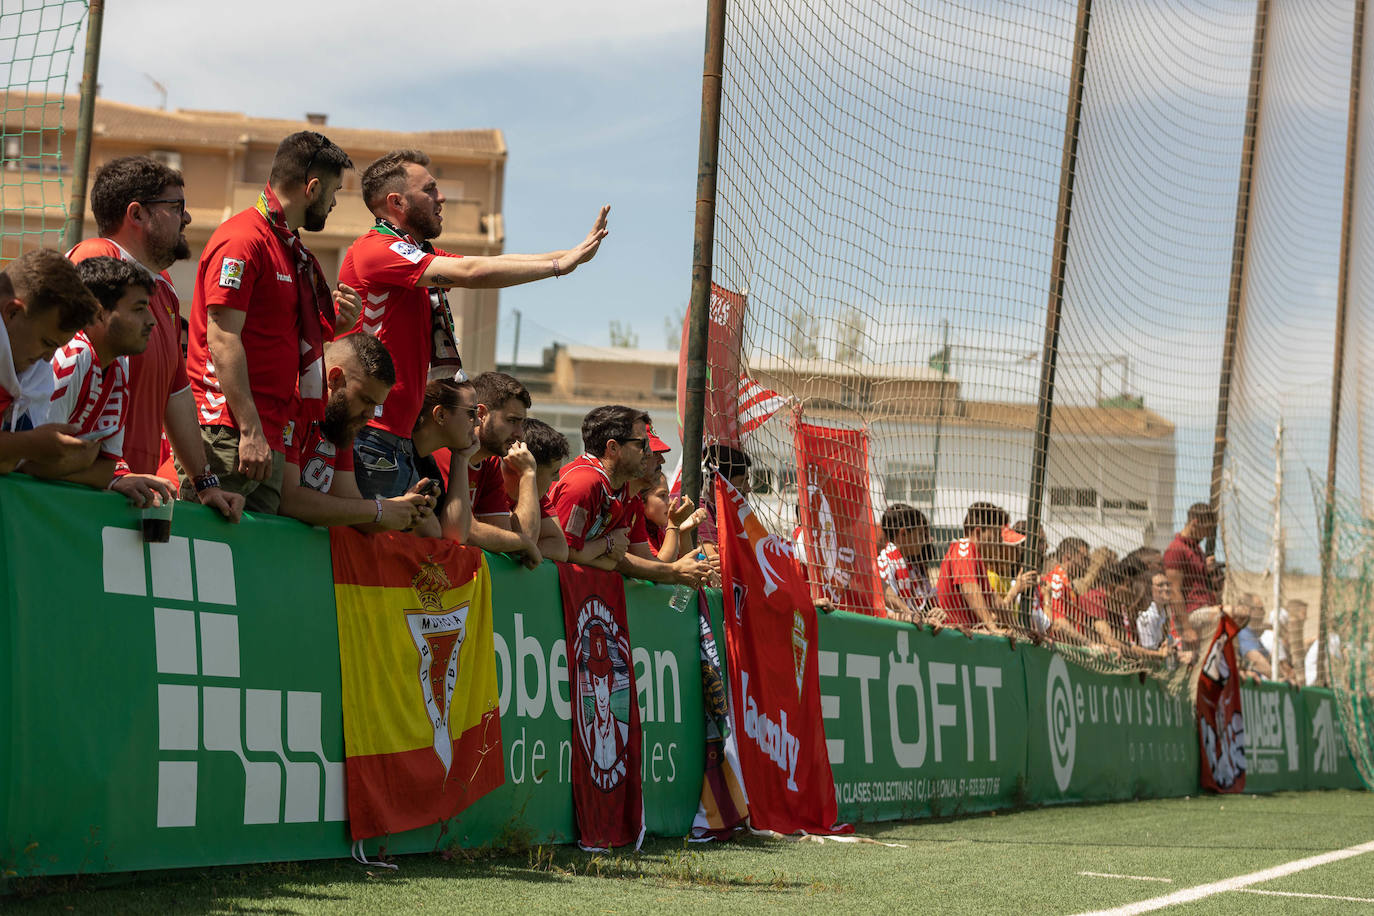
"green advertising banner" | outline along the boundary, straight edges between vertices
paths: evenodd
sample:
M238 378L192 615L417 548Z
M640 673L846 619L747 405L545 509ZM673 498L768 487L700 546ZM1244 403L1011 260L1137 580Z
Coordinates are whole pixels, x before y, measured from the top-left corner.
M1192 705L1168 693L1152 680L1142 683L1137 677L1100 675L1066 662L1063 657L1037 648L1024 648L1026 717L1029 736L1027 762L1027 800L1038 803L1180 796L1198 792L1198 741Z
M1310 761L1304 761L1303 748L1307 747L1310 724L1301 693L1285 683L1244 681L1241 688L1246 744L1246 792L1255 794L1306 788Z
M821 615L819 665L824 723L841 821L868 821L950 814L1008 807L1016 801L1025 765L1027 736L1021 655L1004 640L978 637L971 640L952 630L933 637L928 630L893 621L841 612Z
M1302 754L1306 782L1303 788L1316 789L1349 788L1358 789L1364 787L1347 745L1333 693L1327 689L1309 688L1299 691L1305 739Z

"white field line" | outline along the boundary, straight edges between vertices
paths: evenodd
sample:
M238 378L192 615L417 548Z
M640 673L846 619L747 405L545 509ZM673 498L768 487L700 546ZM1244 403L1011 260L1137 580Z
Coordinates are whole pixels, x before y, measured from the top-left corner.
M1086 876L1119 879L1128 879L1132 880L1171 883L1173 879L1162 877L1143 876L1107 873L1100 873L1088 871L1080 871L1078 874L1082 876Z
M1249 888L1238 888L1237 892L1276 896L1323 899L1357 902L1365 902L1374 903L1374 898L1367 898L1309 893L1273 891Z
M1094 911L1081 916L1132 916L1206 898L1221 893L1238 890L1248 886L1265 882L1330 863L1354 857L1374 850L1374 841L1357 845L1282 864L1246 875L1237 876L1216 882L1184 889L1159 897L1149 899L1107 910Z

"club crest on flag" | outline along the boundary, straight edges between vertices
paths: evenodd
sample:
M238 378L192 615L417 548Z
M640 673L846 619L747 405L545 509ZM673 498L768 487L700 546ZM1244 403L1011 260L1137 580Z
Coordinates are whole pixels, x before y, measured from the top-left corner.
M792 637L793 659L799 701L802 695L805 675L807 654L809 643L806 633L806 622L800 610L794 608Z
M433 748L448 775L453 759L453 743L449 729L450 712L455 688L459 678L460 652L466 636L466 625L469 608L467 603L448 608L443 608L443 597L451 588L451 584L441 565L426 561L410 581L423 607L406 611L406 622L420 659L418 674L423 701L433 730Z
M833 511L823 487L811 483L807 489L811 505L815 507L816 525L816 545L827 582L833 590L842 591L849 586L851 574L848 568L855 561L855 552L851 547L840 544Z
M612 792L625 780L627 773L627 751L630 729L629 704L636 701L630 695L630 657L628 639L617 624L611 608L597 596L587 598L578 613L573 707L576 712L576 726L581 733L590 779L603 792Z

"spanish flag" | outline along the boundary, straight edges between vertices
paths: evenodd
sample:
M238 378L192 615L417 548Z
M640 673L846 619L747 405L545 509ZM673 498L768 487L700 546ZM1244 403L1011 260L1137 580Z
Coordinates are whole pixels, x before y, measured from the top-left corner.
M340 649L349 817L353 840L424 827L457 814L504 781L504 772L494 648L490 577L482 550L396 532L366 536L346 527L330 530Z

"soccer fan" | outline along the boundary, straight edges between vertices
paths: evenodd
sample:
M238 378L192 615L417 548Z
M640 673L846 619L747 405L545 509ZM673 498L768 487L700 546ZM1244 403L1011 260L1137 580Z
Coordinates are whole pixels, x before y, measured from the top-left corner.
M434 248L430 241L441 234L444 197L428 168L429 156L417 150L394 150L371 163L361 175L363 201L377 220L373 228L350 246L340 270L340 281L358 289L368 302L357 327L376 335L392 353L397 365L397 383L383 410L359 436L356 447L360 486L367 495L395 496L414 480L409 437L419 412L427 377L460 377L462 369L445 290L455 287L500 288L567 274L594 256L607 233L608 207L603 207L586 239L572 249L536 255L509 254L486 257L465 257Z
M1258 678L1269 678L1271 672L1269 655L1260 640L1257 631L1263 628L1263 607L1257 595L1253 593L1244 593L1239 604L1232 609L1231 616L1240 628L1236 638L1236 651L1238 662L1244 671Z
M50 363L55 381L48 416L73 424L77 436L99 443L98 459L82 470L59 476L63 480L122 493L136 506L159 505L174 498L170 484L153 475L131 473L121 454L127 413L128 355L143 351L154 323L149 307L153 279L142 268L111 257L97 257L82 262L76 269L83 283L102 306L93 321L55 352ZM41 467L25 468L37 476L51 477Z
M148 307L155 322L144 351L129 356L122 458L134 474L154 474L160 465L163 430L182 466L194 470L195 496L201 503L214 507L232 521L239 521L244 497L222 490L208 467L180 340L180 299L166 270L175 262L189 257L190 251L184 232L191 219L186 207L182 174L147 156L127 156L108 161L95 174L90 191L91 207L100 237L80 241L67 255L75 264L99 255L113 257L142 268L154 279Z
M468 487L447 488L447 482L457 474L460 481L470 459L480 447L477 434L478 412L474 385L468 380L436 379L427 384L419 415L411 437L416 458L416 471L431 482L431 492L438 490L436 515L440 520L443 537L465 544L470 534L472 517L471 495Z
M101 306L83 284L74 266L56 251L35 249L16 257L0 275L0 473L9 473L24 461L48 476L62 476L87 469L96 458L99 444L76 436L78 429L60 417L60 422L48 423L54 379L49 361L58 347L94 319Z
M1214 557L1203 555L1200 545L1201 541L1214 535L1217 527L1216 513L1208 503L1196 503L1189 507L1185 524L1164 552L1163 567L1171 582L1176 616L1219 603L1212 580L1215 569Z
M643 580L696 587L707 584L719 561L710 559L697 560L695 554L662 559L651 542L642 494L652 486L661 475L665 455L671 448L654 433L651 425L646 423L645 432L648 448L641 473L631 479L626 486L628 516L630 524L629 549L617 567L622 574ZM690 499L679 502L679 512L691 505Z
M965 629L979 625L992 632L1000 633L1001 629L996 616L997 599L988 580L986 559L1001 539L1002 530L1010 520L1007 511L989 502L974 502L967 511L963 523L964 537L951 543L940 565L937 582L937 604L945 625Z
M889 616L916 623L922 622L925 612L935 599L935 589L928 578L927 555L931 542L928 519L920 510L902 503L894 503L884 510L880 526L887 542L876 558L878 574L884 585L884 600Z
M1055 556L1056 562L1046 582L1048 619L1047 632L1050 637L1085 646L1089 641L1079 628L1085 623L1080 610L1078 596L1072 582L1085 574L1089 565L1090 549L1088 543L1080 538L1069 536L1060 541Z
M479 449L468 459L467 470L472 510L471 532L467 542L492 552L502 552L521 557L523 563L532 569L543 561L537 545L537 536L529 536L511 516L512 504L504 489L503 458L528 481L521 483L520 500L526 501L534 499L536 461L522 442L524 422L532 400L525 386L507 373L485 372L473 381L476 395ZM360 448L359 455L370 452L370 448Z
M1136 631L1142 647L1151 650L1178 646L1180 639L1172 614L1173 602L1172 585L1168 576L1161 570L1150 575L1150 603L1136 618Z
M672 496L665 475L660 471L655 477L653 484L640 495L644 505L644 518L650 546L658 559L668 562L678 559L692 549L690 534L706 517L706 510L695 506L689 498Z
M364 498L358 489L353 468L352 439L385 400L396 375L389 354L374 336L354 333L325 345L325 370L328 395L323 417L316 419L304 412L289 428L284 440L285 454L280 513L320 527L351 525L367 530L412 530L427 536L440 536L440 526L433 513L434 499L428 492L428 480L421 481L410 492L394 498Z
M229 218L215 230L201 255L194 292L187 366L210 469L225 489L244 494L249 511L275 514L279 507L285 459L284 438L288 425L303 412L315 421L324 410L323 343L352 326L362 305L356 292L343 283L331 294L318 262L300 240L299 229L323 230L345 170L353 166L347 154L322 134L304 130L287 136L276 149L269 177L256 205ZM188 468L180 466L183 493L194 492Z
M704 449L704 457L708 472L704 477L701 490L701 507L706 510L707 516L698 527L698 539L708 557L713 559L718 556L718 536L716 522L716 503L713 470L718 470L742 495L748 496L751 491L748 473L753 461L746 453L728 445L713 444Z
M998 617L1009 626L1018 616L1021 595L1038 593L1039 574L1036 568L1023 568L1018 572L1023 556L1026 533L1013 526L1004 526L1000 533L1000 542L994 544L988 552L987 563L988 582L997 599ZM1017 522L1025 530L1025 520Z
M563 435L543 421L526 416L523 426L523 444L534 463L533 475L526 473L523 454L508 455L502 462L503 481L513 517L526 537L534 539L541 557L564 563L568 557L568 545L553 507L548 498L548 492L562 464L569 454L569 443ZM528 484L532 476L534 485Z

